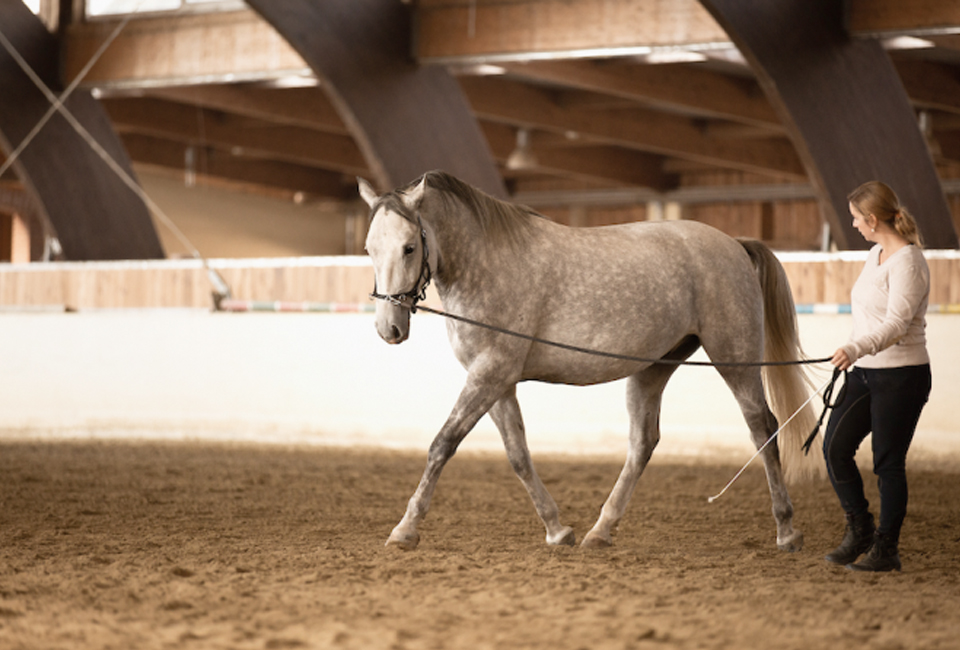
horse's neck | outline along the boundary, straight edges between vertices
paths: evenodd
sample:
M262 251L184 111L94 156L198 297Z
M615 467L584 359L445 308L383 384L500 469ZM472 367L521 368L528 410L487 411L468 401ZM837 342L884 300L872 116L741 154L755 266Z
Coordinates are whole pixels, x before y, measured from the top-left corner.
M458 215L444 214L429 220L436 241L438 257L437 267L434 271L435 281L441 300L453 299L465 292L471 292L471 288L483 283L490 271L486 263L488 256L481 232L465 217Z

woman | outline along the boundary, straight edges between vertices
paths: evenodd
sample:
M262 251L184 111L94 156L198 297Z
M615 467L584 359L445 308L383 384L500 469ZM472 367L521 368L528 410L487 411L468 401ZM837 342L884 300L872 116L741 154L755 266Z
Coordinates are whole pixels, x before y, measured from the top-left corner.
M824 559L857 571L882 571L901 570L898 541L907 506L906 456L923 406L931 390L931 374L925 339L925 316L929 293L929 271L921 250L922 242L914 219L900 204L897 196L889 186L873 180L859 187L847 197L854 226L866 240L875 244L851 293L853 328L850 340L836 351L830 363L842 370L850 369L843 395L831 414L824 440L824 452L829 476L846 516L847 526L843 542ZM880 495L879 521L876 527L864 493L863 482L854 458L862 439L872 432L873 461Z

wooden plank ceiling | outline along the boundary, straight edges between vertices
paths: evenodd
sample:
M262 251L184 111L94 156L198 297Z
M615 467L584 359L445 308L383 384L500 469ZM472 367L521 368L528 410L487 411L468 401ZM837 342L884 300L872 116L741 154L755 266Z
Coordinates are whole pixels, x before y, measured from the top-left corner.
M716 192L718 200L735 195L735 185L803 187L807 181L801 161L751 71L720 28L696 0L649 0L631 3L600 0L420 0L410 5L415 14L414 55L424 65L447 65L456 74L512 194L523 197L623 193L654 197L702 183L732 185ZM96 89L136 164L298 197L347 198L355 196L355 176L369 173L361 152L302 58L251 10L139 19L129 24L84 82ZM854 37L883 39L924 127L941 175L960 177L960 3L954 0L852 0L848 25ZM115 24L108 21L71 24L66 42L65 79L73 79ZM523 129L534 155L519 169L506 165Z

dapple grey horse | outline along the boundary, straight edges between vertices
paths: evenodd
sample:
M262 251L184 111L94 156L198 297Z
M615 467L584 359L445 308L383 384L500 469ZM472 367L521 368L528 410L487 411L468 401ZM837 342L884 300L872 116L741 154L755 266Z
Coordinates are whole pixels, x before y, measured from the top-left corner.
M686 221L638 223L598 228L572 228L557 224L524 207L497 200L444 172L431 172L406 187L379 196L367 182L359 178L360 195L370 207L371 222L365 246L375 268L376 330L387 343L400 344L409 337L411 309L432 277L446 312L529 336L641 359L684 360L701 347L714 362L794 361L800 358L795 309L784 271L774 255L760 242L734 239L707 225ZM386 544L409 550L419 545L418 525L425 516L441 471L479 419L488 412L500 431L510 464L527 490L546 529L547 544L575 544L574 530L560 523L558 507L533 468L516 391L517 382L532 380L585 386L626 378L630 428L626 463L596 522L581 543L588 548L610 546L611 536L658 441L661 394L677 365L586 355L450 319L446 330L455 355L468 373L464 388L429 450L425 471L401 521L392 531ZM800 366L724 365L717 369L735 396L757 448L776 432L778 423L806 403L808 383ZM802 534L792 526L793 507L785 485L777 443L762 452L780 549L794 551L802 548ZM806 407L802 416L780 434L785 449L798 450L815 417Z

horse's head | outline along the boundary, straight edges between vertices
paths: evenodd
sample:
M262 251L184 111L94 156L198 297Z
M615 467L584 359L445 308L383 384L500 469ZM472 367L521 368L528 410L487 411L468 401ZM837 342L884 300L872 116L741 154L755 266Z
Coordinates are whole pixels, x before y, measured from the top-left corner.
M367 181L358 178L360 195L371 208L370 225L365 247L372 261L375 275L375 294L379 299L376 306L376 327L379 335L389 344L400 344L408 338L411 308L426 287L436 263L436 249L428 244L427 226L420 221L419 210L425 188L425 178L411 188L379 196Z

